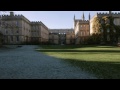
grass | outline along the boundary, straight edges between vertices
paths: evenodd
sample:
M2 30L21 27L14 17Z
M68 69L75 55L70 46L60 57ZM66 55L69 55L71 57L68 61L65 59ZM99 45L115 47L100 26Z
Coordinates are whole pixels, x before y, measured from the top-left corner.
M39 46L43 48L37 49L37 50L46 54L50 56L52 56L58 58L59 58L72 65L80 67L81 69L87 71L96 75L96 77L104 79L120 79L120 47L112 46L79 46L67 45L69 46L65 45L63 46L55 45L57 46L53 45L47 45L43 46Z

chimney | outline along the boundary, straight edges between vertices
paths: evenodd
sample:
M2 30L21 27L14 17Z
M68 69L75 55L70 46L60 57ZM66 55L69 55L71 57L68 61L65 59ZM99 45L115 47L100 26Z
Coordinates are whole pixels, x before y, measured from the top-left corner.
M109 11L109 16L112 16L112 11Z
M10 16L14 16L14 12L10 12Z

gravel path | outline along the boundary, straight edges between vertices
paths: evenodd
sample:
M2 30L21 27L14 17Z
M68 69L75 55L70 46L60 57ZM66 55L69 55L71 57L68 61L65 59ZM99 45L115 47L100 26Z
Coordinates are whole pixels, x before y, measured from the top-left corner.
M96 79L96 77L95 76L83 71L79 68L78 67L74 67L71 65L67 63L66 63L62 60L57 59L53 57L48 56L34 50L38 47L34 45L25 45L21 47L18 47L14 46L10 49L4 49L6 48L0 49L0 79ZM17 48L14 48L15 47Z

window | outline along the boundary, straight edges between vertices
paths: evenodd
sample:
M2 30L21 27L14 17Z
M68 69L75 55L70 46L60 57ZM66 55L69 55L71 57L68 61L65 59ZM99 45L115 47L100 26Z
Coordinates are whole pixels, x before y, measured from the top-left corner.
M13 41L13 36L11 36L11 41Z
M8 32L9 31L6 31L6 35Z
M110 31L108 28L107 30L108 34Z
M82 41L84 41L84 38L82 38Z
M81 30L81 37L83 33L82 32Z
M19 33L18 29L16 32L17 33Z
M6 31L6 35L8 33L7 29Z
M85 34L85 32L83 32L83 37Z
M107 41L110 41L110 36L108 34L107 39Z
M89 32L88 30L88 34L89 36Z
M19 36L16 36L17 41L19 41Z
M18 26L19 22L17 20L16 22L16 26Z
M86 32L84 32L85 37L86 36Z

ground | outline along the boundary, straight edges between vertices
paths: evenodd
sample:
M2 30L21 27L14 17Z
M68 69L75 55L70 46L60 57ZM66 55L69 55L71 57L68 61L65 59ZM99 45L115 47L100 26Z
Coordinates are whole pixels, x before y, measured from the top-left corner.
M40 48L39 47L34 45L25 45L21 47L17 47L16 45L12 46L6 46L9 48L1 48L0 51L0 79L96 79L96 77L94 75L84 71L80 68L76 66L74 66L68 63L63 60L53 57L43 54L42 53L35 50L36 49Z
M93 74L96 75L97 78L108 79L120 79L120 47L114 46L106 46L90 45L51 45L47 46L49 45L44 46L46 45L42 46L42 48L38 49L37 50L44 53L44 54L57 58L62 59L62 60L67 62L68 63L69 63L74 66L79 67L83 70Z

